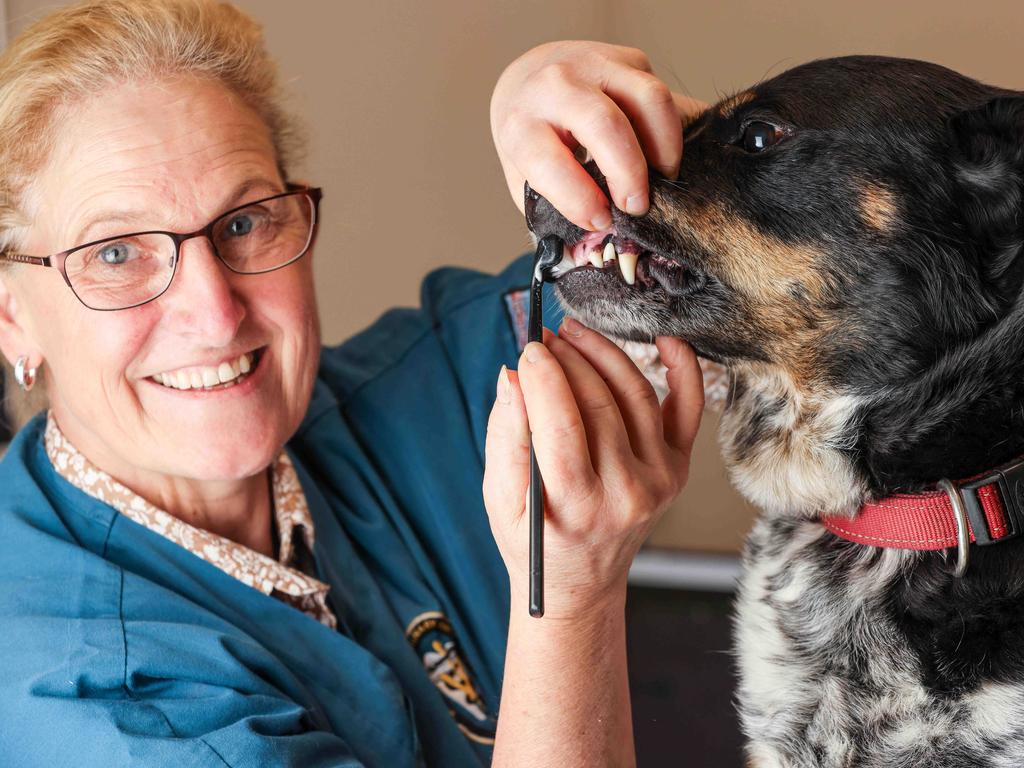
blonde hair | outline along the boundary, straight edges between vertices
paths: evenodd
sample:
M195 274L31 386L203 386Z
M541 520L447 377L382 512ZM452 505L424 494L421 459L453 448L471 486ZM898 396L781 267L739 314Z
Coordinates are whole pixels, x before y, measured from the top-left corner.
M266 51L261 25L230 3L207 0L87 0L49 14L26 29L0 57L0 249L16 248L28 217L23 205L34 174L43 166L54 144L54 118L60 110L116 84L185 75L209 78L229 88L260 115L270 131L282 173L285 177L301 145L295 124L282 108L275 64Z
M27 28L0 56L0 250L19 250L23 235L32 218L28 206L33 177L44 166L54 146L57 119L65 109L116 84L187 75L213 80L228 88L258 113L269 129L282 176L287 179L303 145L297 125L283 107L275 63L267 53L260 23L229 3L212 0L86 0L48 14ZM19 410L17 401L7 403L12 413ZM16 424L25 418L23 412L14 417ZM9 268L9 262L0 262L0 269ZM13 381L7 366L7 382Z

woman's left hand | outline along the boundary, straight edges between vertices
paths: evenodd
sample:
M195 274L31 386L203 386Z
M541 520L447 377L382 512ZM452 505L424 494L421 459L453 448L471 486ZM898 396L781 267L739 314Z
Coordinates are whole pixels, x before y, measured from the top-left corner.
M506 68L496 84L490 107L492 134L512 197L522 212L524 180L571 221L587 230L601 230L612 226L608 199L576 159L573 152L582 144L605 174L615 207L633 215L645 214L649 206L648 163L670 179L677 176L682 153L682 116L701 111L706 105L694 99L672 93L666 84L652 74L650 61L641 50L596 42L565 41L543 44L523 54Z
M687 481L691 451L704 408L701 372L693 349L681 339L660 336L655 340L666 366L670 393L661 405L653 388L626 353L600 333L568 318L556 335L544 328L544 344L530 343L521 357L519 371L506 371L488 422L483 493L494 537L509 572L513 609L525 614L528 573L527 497L531 432L539 469L544 479L546 616L563 621L594 613L608 613L624 599L629 565L648 533Z
M679 338L659 337L655 341L667 368L668 396L660 406L653 388L622 349L598 332L566 318L557 336L544 329L544 344L530 342L521 357L518 371L503 371L487 428L483 495L494 538L508 570L511 590L508 640L493 764L497 768L525 766L635 766L624 632L627 577L633 557L657 519L687 482L691 452L703 409L702 377L694 350ZM530 437L544 481L544 617L540 622L527 614L529 559L527 492L530 481Z

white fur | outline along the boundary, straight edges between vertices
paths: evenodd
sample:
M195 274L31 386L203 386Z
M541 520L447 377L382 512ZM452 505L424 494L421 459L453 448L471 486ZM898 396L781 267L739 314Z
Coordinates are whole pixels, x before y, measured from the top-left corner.
M747 389L742 403L729 402L724 410L719 439L732 482L749 501L767 512L812 516L823 514L849 515L858 508L866 493L866 486L855 470L846 452L855 436L852 422L862 399L845 393L810 396L800 390L782 369L774 367L766 370L740 369L733 373L744 377ZM755 397L783 401L783 408L770 419L779 434L778 439L764 440L750 457L738 461L736 447L750 421L752 402Z

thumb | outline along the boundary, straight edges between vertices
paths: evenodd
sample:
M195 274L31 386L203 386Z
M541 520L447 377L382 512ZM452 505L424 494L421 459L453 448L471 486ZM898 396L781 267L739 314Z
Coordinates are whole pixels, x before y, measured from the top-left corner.
M498 378L497 396L489 417L486 434L483 491L485 505L493 522L500 522L493 519L494 514L509 515L509 520L514 522L525 513L526 491L529 481L530 459L530 433L525 404L518 380L518 373L503 366Z
M662 361L667 367L667 382L670 390L662 405L665 440L671 446L682 452L688 461L702 416L704 407L703 377L696 354L691 346L680 338L660 336L655 341Z

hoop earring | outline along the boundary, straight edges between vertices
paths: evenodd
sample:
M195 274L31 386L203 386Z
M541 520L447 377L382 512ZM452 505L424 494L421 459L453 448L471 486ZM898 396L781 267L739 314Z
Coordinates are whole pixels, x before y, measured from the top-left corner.
M21 356L16 360L14 372L15 380L23 391L27 392L32 389L36 381L37 371L37 367L27 368L27 357Z

